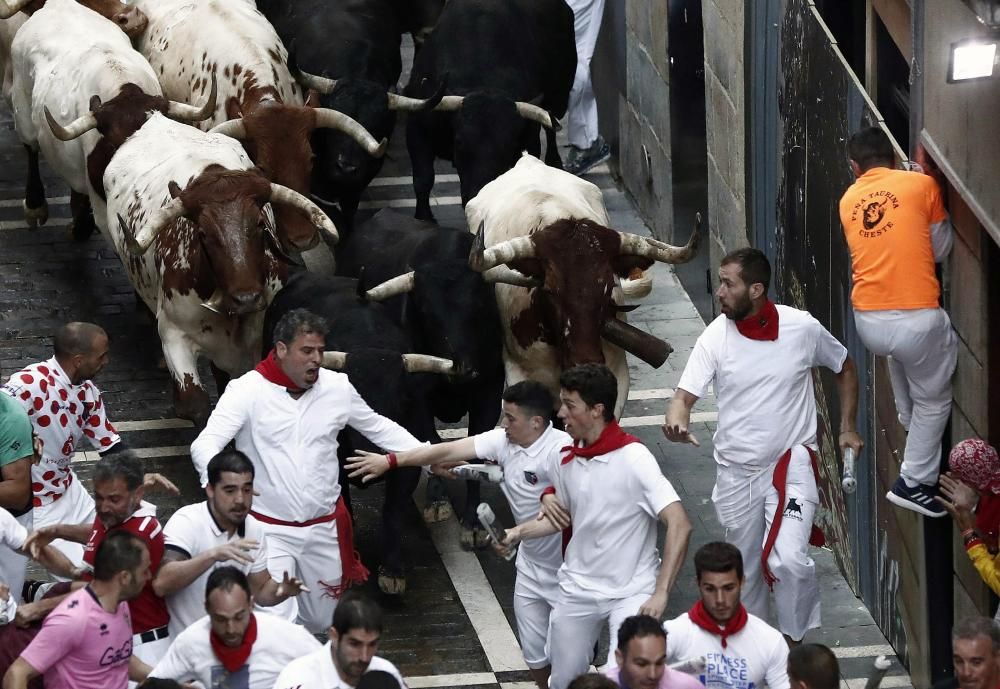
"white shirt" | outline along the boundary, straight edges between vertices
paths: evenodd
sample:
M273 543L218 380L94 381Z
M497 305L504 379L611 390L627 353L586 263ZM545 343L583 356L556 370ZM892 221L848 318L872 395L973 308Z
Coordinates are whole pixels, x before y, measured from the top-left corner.
M503 428L497 428L474 436L476 457L497 463L503 470L503 480L501 488L510 505L515 521L519 524L536 519L541 506L540 499L543 490L552 485L551 473L558 465L561 448L572 444L572 438L563 431L553 428L551 422L542 435L526 448L510 442ZM531 576L552 577L562 564L562 536L558 533L542 538L525 540L520 546L516 563L517 570Z
M245 574L259 572L267 569L267 546L266 535L259 522L252 515L247 516L243 525L231 537L220 527L211 513L207 501L182 507L173 514L164 527L165 549L178 551L191 558L218 546L244 538L257 541L260 545L252 554L253 562L249 564L236 561L216 562L190 584L165 597L170 616L169 629L172 638L205 615L205 592L208 579L214 568L222 566L234 566Z
M284 388L268 381L256 371L251 371L230 382L210 417L206 427L191 446L192 459L204 485L207 481L207 464L234 437L237 448L247 454L256 467L254 489L260 493L254 500L254 510L260 514L287 521L302 522L332 514L340 495L337 435L348 424L383 450L399 452L415 448L422 444L398 424L375 413L361 397L344 374L321 368L316 383L296 400Z
M229 689L272 689L276 679L285 667L295 659L320 647L319 643L305 628L268 613L255 612L257 635L246 664L234 673L229 673L215 655L210 642L210 618L204 615L174 639L167 652L151 671L149 676L185 682L198 681L206 689L225 686Z
M279 675L272 689L354 689L351 685L347 684L339 675L332 659L331 642L327 642L323 647L291 662ZM398 670L392 663L378 656L374 656L365 672L382 671L393 675L399 682L402 689L408 688Z
M559 574L560 588L569 593L584 591L611 599L625 598L644 592L653 592L660 560L655 543L659 512L680 499L671 483L664 477L649 450L640 443L632 443L614 451L589 459L578 457L563 465L558 459L553 472L553 484L558 498L570 512L573 532Z
M788 448L802 444L816 448L816 413L812 368L820 365L839 373L847 356L847 350L808 312L777 304L779 316L779 337L773 341L752 340L740 334L734 322L722 314L710 323L699 337L677 386L697 397L704 397L713 381L718 405L718 421L714 441L715 460L722 466L742 465L755 471L772 466Z
M750 613L746 625L738 634L727 636L727 646L724 650L721 645L721 636L710 633L691 622L686 612L680 616L663 624L667 637L668 663L703 655L706 660L706 670L698 677L707 689L758 689L765 680L770 689L789 689L787 670L788 647L781 633Z
M0 545L6 546L13 550L17 550L21 549L28 535L26 528L6 509L0 507Z
M33 490L33 503L35 507L45 506L61 498L76 478L71 468L72 457L84 437L97 450L103 452L119 442L120 438L107 416L107 411L99 390L89 379L75 386L54 357L49 360L31 365L12 375L0 391L18 401L29 417L34 434L43 441L41 461L31 467Z

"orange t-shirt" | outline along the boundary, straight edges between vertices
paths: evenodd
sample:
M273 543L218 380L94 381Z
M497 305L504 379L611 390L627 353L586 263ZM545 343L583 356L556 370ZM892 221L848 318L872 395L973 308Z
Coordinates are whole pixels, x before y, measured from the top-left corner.
M947 216L936 180L922 173L878 167L866 171L843 195L839 207L841 220L851 255L853 270L852 302L855 309L860 311L938 308L940 288L935 272L935 264L931 240L931 225L945 220Z

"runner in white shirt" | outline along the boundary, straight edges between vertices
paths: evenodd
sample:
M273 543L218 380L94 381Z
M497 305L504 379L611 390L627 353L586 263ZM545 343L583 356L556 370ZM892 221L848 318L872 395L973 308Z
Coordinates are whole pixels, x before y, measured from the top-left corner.
M53 339L54 356L49 360L31 365L12 375L0 391L17 401L28 414L34 433L42 442L41 460L31 468L33 496L33 524L35 529L50 525L92 523L96 516L93 499L81 484L71 466L72 458L83 437L99 452L105 452L120 443L120 438L107 416L100 391L92 381L107 365L109 358L109 341L104 329L91 323L73 322L60 327ZM59 539L52 543L78 566L83 563L83 548L81 544Z
M231 441L253 461L256 470L255 485L258 494L252 514L265 525L269 543L268 568L273 572L292 572L310 591L298 597L299 619L310 631L317 633L327 628L338 599L347 586L367 578L367 571L355 556L351 518L341 498L337 453L339 432L348 424L379 447L396 452L418 447L421 443L398 424L373 412L352 386L346 375L321 368L327 321L301 308L286 313L274 328L275 348L256 369L229 383L201 434L191 446L192 459L204 485L208 462Z
M565 689L573 678L587 670L602 624L606 621L613 640L623 619L637 613L661 616L687 549L691 525L674 489L661 472L651 453L635 438L624 433L613 416L617 394L617 381L606 365L588 364L566 370L560 378L560 416L574 443L552 471L553 488L541 492L553 493L563 508L547 508L548 520L529 520L510 529L505 543L509 548L523 540L550 535L571 524L572 532L558 576L560 590L550 619L551 689ZM658 557L655 540L658 520L666 526L662 563Z
M255 612L251 586L244 573L232 566L224 566L213 570L208 577L204 597L207 613L186 629L174 640L165 656L157 663L148 676L185 682L198 681L204 688L223 687L230 689L272 689L280 672L295 659L321 647L318 641L302 627L277 616L262 612Z
M741 249L724 257L719 271L722 314L709 324L696 343L667 411L663 432L670 441L699 444L689 430L690 410L698 399L705 396L713 381L718 405L718 426L714 439L717 479L712 497L726 540L740 548L746 568L745 604L750 613L767 616L768 584L774 589L779 629L793 641L801 640L807 630L820 626L820 599L814 564L808 553L808 543L822 544L821 535L812 525L818 499L816 475L817 428L813 368L821 365L835 372L840 402L840 448L851 447L859 453L863 443L855 428L858 392L857 372L844 347L807 312L773 304L766 296L771 273L767 258L757 249Z
M354 689L365 673L377 671L386 672L395 677L402 689L408 689L398 670L392 663L376 655L382 631L382 612L377 604L355 589L345 594L333 614L333 622L328 631L329 642L321 648L291 662L280 674L273 689Z
M729 543L713 542L699 548L694 557L700 599L689 611L663 624L668 638L668 662L682 661L697 656L705 656L706 669L698 678L707 689L758 689L765 681L770 689L789 689L787 670L788 646L781 633L745 609L740 599L743 582L743 561L739 550Z
M558 460L560 449L573 443L569 435L552 427L551 418L554 405L551 394L545 386L534 381L522 381L507 388L502 395L501 427L478 435L450 442L431 445L389 456L361 451L360 455L349 459L346 466L352 478L362 476L365 483L378 477L394 466L455 465L478 459L498 464L503 470L502 490L509 503L516 524L536 520L539 510L539 494L552 485L550 475ZM548 649L549 624L552 606L558 594L557 572L562 563L562 539L558 533L524 542L518 552L513 602L519 637L526 664L540 689L546 689L550 672Z
M259 606L272 607L299 594L301 583L286 572L271 574L267 567L267 539L261 524L249 514L253 498L254 467L246 455L237 450L223 450L210 461L208 467L207 501L182 507L174 513L164 527L165 551L160 567L153 581L153 591L165 599L170 614L169 631L172 638L205 615L206 584L212 571L224 564L234 565L248 577L254 600Z

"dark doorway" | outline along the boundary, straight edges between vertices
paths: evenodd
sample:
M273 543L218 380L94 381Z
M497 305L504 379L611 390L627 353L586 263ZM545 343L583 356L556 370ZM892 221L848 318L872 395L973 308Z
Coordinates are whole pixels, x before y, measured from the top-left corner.
M874 18L876 33L876 55L877 61L875 102L890 132L904 151L910 151L910 104L909 65L892 38L883 22L876 14Z
M668 11L668 50L670 62L671 144L673 167L673 184L674 226L678 228L678 237L685 237L694 225L696 212L701 212L703 221L707 223L707 167L704 52L701 0L670 0ZM711 282L709 278L709 255L706 229L703 225L702 245L697 256L689 263L675 266L676 272L702 318L707 321L714 318Z

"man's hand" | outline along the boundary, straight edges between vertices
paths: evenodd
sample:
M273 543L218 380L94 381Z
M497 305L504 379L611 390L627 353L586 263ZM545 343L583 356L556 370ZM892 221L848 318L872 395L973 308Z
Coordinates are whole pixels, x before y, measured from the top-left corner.
M939 476L939 483L942 494L958 509L972 512L979 500L979 495L974 489L952 475L950 471Z
M143 484L144 489L149 492L162 492L171 495L180 495L180 491L177 486L161 474L157 473L148 473L144 475Z
M505 557L521 542L520 531L516 526L506 531L506 536L501 543L493 543L494 550L501 556Z
M33 623L42 619L45 615L44 609L37 603L24 603L17 608L14 620L15 625L21 628L25 628L29 626Z
M656 592L640 607L638 614L651 616L655 619L659 620L666 607L668 599L668 593Z
M689 443L699 448L700 443L694 434L690 432L689 427L685 424L676 424L664 423L662 426L662 431L666 438L672 442L681 443Z
M284 571L282 582L278 584L276 591L277 598L288 598L297 596L303 592L309 593L310 589L300 580L295 577L290 577L288 572Z
M555 495L550 493L543 496L541 500L541 509L537 519L547 519L556 527L561 530L568 528L571 524L571 517L568 511Z
M29 554L32 559L38 560L44 548L51 543L52 540L56 540L58 536L55 531L57 527L56 525L50 525L38 529L29 534L20 550Z
M244 564L253 564L253 558L250 553L259 547L259 542L252 539L240 539L215 547L212 551L213 559L217 562L235 561Z
M856 456L860 456L861 451L864 446L864 442L859 434L853 430L848 431L842 431L839 436L839 445L842 450L849 447L854 449Z
M387 455L358 450L358 454L347 459L345 466L350 478L362 477L362 483L367 483L383 475L390 467Z

